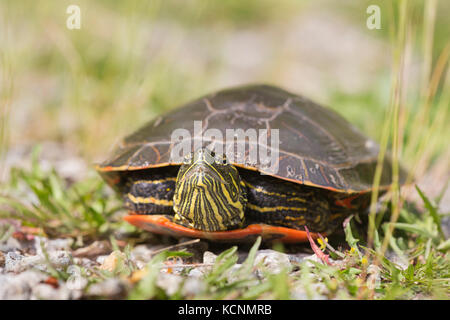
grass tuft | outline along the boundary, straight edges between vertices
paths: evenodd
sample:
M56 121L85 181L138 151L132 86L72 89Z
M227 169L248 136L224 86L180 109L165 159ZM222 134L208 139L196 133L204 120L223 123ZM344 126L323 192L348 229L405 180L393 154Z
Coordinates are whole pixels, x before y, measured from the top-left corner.
M52 237L71 237L83 240L91 240L101 238L106 238L113 232L121 227L130 228L126 223L120 220L118 214L122 206L116 195L111 194L105 183L96 177L90 178L83 181L72 183L63 179L54 169L44 171L38 161L39 150L35 149L32 161L31 169L15 168L11 170L11 179L7 189L2 190L0 197L0 218L11 218L20 220L25 225L41 228L46 235Z

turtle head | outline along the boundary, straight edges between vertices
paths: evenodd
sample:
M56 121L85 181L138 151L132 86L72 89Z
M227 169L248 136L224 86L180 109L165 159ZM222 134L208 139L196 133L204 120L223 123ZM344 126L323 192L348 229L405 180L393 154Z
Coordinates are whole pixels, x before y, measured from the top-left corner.
M241 227L244 219L244 214L246 203L246 191L245 187L242 183L237 169L231 164L227 163L225 156L221 157L217 156L212 152L207 149L202 148L186 157L182 165L179 170L177 178L174 199L175 221L186 226L204 231L222 231Z

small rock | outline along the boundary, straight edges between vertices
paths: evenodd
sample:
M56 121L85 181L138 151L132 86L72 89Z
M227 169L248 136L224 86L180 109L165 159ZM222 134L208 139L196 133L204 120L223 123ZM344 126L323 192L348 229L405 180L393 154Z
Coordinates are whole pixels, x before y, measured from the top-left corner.
M287 254L289 259L291 263L300 263L305 260L305 258L309 256L309 254L305 253L297 253L293 254Z
M68 251L62 250L56 250L48 253L48 256L50 261L53 266L53 267L60 268L66 267L70 265L71 263L72 256Z
M31 299L48 300L65 300L70 299L71 295L70 291L66 286L62 285L57 288L55 288L50 285L44 283L40 283L33 287L32 290Z
M9 252L6 256L5 267L5 271L10 272L19 273L31 268L35 268L42 271L46 271L48 268L46 260L44 256L40 255L24 256L15 252ZM71 260L71 255L66 251L54 251L48 253L49 260L53 267L57 268L61 268L65 267L69 265Z
M174 295L179 289L183 279L181 276L173 274L165 273L159 273L156 281L156 285L162 289L170 296Z
M70 265L66 270L66 272L71 275L70 276L66 281L65 286L69 289L74 292L80 292L88 285L88 281L83 275L80 266L76 265Z
M22 300L29 299L33 288L42 281L43 281L49 276L45 274L37 271L32 270L28 270L16 275L6 274L8 275L0 275L0 300Z
M101 255L109 254L111 251L111 246L109 242L107 241L96 241L86 247L80 248L76 250L72 253L74 257L93 257Z
M186 296L192 296L200 294L204 292L206 288L205 284L202 280L197 277L193 277L189 276L185 281L182 290L182 294ZM197 269L193 269L191 272L195 270Z
M203 255L203 263L208 264L214 264L216 260L217 257L218 256L209 251L205 251Z
M97 263L97 261L94 261L90 259L86 258L73 258L73 263L80 266L87 268L91 268L100 264L101 263ZM104 256L105 258L108 256Z
M106 280L92 285L91 285L87 291L87 295L90 296L104 297L113 298L119 298L123 296L126 291L127 287L125 283L121 280L116 278L110 278Z
M102 265L108 257L110 255L100 255L102 256L98 256L95 261L99 264ZM81 259L85 259L87 258L83 258Z
M229 283L231 283L237 281L242 280L241 278L237 273L242 266L242 264L239 264L237 263L231 267L226 273L226 277ZM248 280L247 278L246 280Z
M203 278L205 274L204 270L205 269L201 267L197 267L189 271L188 277L199 278Z
M22 248L22 246L20 242L16 239L12 237L10 237L5 241L7 242L0 243L0 251L7 252L17 250L21 250Z
M149 262L153 257L154 255L155 249L151 248L150 248L146 245L138 245L132 250L131 254L135 261L139 261L145 264Z
M291 299L298 300L325 300L326 296L322 295L321 292L325 292L326 291L326 287L324 284L320 283L313 283L309 285L310 287L310 292L311 296L308 295L308 293L304 287L301 283L299 283L293 287L291 291Z
M141 269L145 268L146 265L147 264L139 260L135 260L134 263L137 269L141 270Z
M49 252L57 250L63 250L70 251L74 240L71 238L49 239L44 237L35 236L34 239L34 248L37 254L43 254L42 249L43 246L47 252Z
M392 262L394 263L403 270L405 270L407 269L409 265L408 261L404 258L397 255L394 251L388 250L386 253L386 257Z
M303 286L299 285L296 285L291 291L291 296L290 294L291 299L296 300L307 300L310 298L306 290Z
M113 251L104 261L99 268L99 269L104 270L111 272L113 272L116 268L120 260L125 260L126 258L125 254L119 251Z
M261 264L271 273L279 273L283 270L291 270L292 266L288 255L274 250L266 249L268 250L259 250L255 258L255 265Z
M47 245L46 243L46 248L48 251L63 250L70 251L71 249L72 244L73 246L74 240L71 238L66 238L62 239L56 239L48 240Z
M5 263L5 270L6 272L10 272L19 273L25 271L29 267L25 261L24 260L25 256L15 252L9 252L6 254Z

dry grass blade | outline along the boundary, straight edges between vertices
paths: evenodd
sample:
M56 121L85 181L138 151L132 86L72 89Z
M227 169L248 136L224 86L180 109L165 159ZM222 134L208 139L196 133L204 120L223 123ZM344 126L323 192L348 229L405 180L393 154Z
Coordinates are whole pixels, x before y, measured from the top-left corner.
M399 119L400 109L405 106L401 98L404 98L403 92L405 89L403 86L403 80L405 65L406 48L411 48L406 42L412 38L408 37L410 24L408 12L409 8L406 1L400 1L400 16L398 32L394 52L394 80L391 93L393 98L391 100L393 104L389 107L393 109L391 122L392 124L392 138L393 142L392 153L392 184L391 188L392 194L392 206L391 223L396 222L401 208L401 202L399 188L399 174L400 144L399 137L402 136L399 132ZM392 224L391 224L383 241L381 249L382 255L386 251L393 229Z

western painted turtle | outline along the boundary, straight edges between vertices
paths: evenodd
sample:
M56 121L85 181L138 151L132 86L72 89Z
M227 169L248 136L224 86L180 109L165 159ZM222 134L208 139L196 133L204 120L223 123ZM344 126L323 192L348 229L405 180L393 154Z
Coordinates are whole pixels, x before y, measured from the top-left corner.
M368 207L379 147L374 141L368 138L337 113L305 98L273 86L263 85L250 85L219 91L205 96L156 118L123 140L108 161L97 166L98 171L108 184L123 195L125 204L130 213L125 219L132 224L152 232L174 236L194 237L220 241L250 241L260 234L266 240L277 239L284 242L306 242L305 226L313 233L331 234L347 216ZM276 162L277 170L268 172L260 160L249 159L255 149L262 148L277 154ZM177 144L173 134L177 129L188 134L184 141L191 142L188 156L174 160L173 151ZM263 139L251 139L254 132L269 132L266 137L270 136L273 129L278 129L278 149L276 150ZM221 134L225 137L229 129L244 134L244 138L235 142L244 145L243 149L231 144L232 148L217 136ZM387 190L391 180L391 160L386 156L381 177L381 190ZM226 155L216 154L210 146L221 146L225 153L243 161L227 160ZM401 171L401 183L404 175Z

